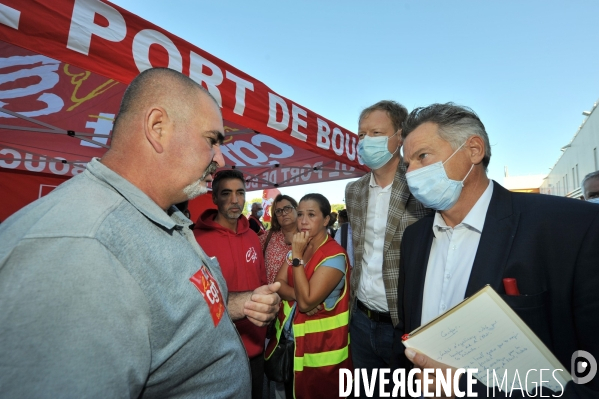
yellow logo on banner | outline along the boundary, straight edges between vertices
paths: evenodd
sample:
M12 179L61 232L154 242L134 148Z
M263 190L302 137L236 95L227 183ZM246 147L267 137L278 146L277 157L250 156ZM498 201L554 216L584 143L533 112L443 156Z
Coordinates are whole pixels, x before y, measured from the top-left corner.
M73 92L71 96L71 100L74 104L66 110L71 111L72 110L86 101L95 97L105 92L111 88L120 83L111 79L107 80L107 81L90 92L90 93L83 97L79 98L77 96L78 91L83 82L88 79L91 74L88 70L81 73L71 73L69 70L69 64L65 64L63 70L66 75L71 77L71 84L75 85Z
M224 141L223 144L225 144L232 141L233 139L232 135L229 135L229 133L235 132L239 130L240 129L233 128L228 126L224 126L224 131L227 136L226 136Z

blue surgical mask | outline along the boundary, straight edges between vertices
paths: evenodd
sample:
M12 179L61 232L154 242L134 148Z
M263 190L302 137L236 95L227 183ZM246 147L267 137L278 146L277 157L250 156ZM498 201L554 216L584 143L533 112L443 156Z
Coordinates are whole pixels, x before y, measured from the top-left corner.
M262 217L264 213L263 210L259 210L258 212L257 210L257 216L258 218Z
M459 199L464 182L472 170L474 165L472 165L469 171L462 181L458 181L449 179L444 168L444 164L448 162L464 145L464 143L444 162L438 162L421 168L406 174L407 183L411 192L417 200L421 202L425 207L437 210L447 210L453 207Z
M588 199L587 202L598 204L599 204L599 197L595 197L595 198Z
M375 170L380 168L389 162L397 150L391 154L388 149L388 139L398 133L397 132L391 136L382 136L376 137L364 136L362 140L359 141L358 146L358 153L360 157L369 168Z

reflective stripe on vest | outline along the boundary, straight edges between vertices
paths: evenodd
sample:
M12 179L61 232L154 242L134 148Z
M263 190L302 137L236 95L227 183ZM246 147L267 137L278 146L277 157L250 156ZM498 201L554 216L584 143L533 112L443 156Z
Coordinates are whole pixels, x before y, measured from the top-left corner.
M347 359L349 355L349 336L348 339L348 344L342 348L325 352L317 353L304 353L303 357L294 355L294 371L299 372L303 371L304 367L310 367L314 368L330 366L338 364ZM349 310L335 316L329 317L325 319L309 320L303 323L293 325L293 330L295 338L303 337L307 334L321 333L343 327L348 325L349 321Z
M340 349L331 351L313 354L306 354L302 357L294 357L294 371L299 372L303 371L304 366L313 368L320 367L330 366L338 364L348 358L349 354L349 341L348 345Z
M308 320L303 323L293 325L293 332L295 337L301 337L311 333L317 333L332 330L349 324L349 310L335 316L322 319L312 320Z

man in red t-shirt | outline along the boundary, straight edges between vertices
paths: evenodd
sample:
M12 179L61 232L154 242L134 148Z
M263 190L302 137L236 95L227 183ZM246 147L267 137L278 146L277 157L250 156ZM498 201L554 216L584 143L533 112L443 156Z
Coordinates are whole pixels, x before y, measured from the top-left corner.
M253 290L267 283L265 264L259 238L249 227L248 219L241 217L245 204L245 181L242 173L236 170L225 170L217 173L212 183L212 200L219 210L211 209L205 210L195 224L194 233L197 241L209 256L215 256L220 264L230 295L241 292L247 292L250 296ZM264 359L263 355L266 333L266 327L258 327L245 317L244 319L234 321L249 356L252 375L252 398L261 398L264 371Z

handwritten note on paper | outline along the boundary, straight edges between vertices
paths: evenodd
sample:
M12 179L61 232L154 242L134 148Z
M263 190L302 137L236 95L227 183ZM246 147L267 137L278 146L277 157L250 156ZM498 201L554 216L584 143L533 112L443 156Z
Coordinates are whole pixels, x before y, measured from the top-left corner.
M555 392L561 391L568 381L559 372L553 373L554 368L548 359L491 297L487 292L483 293L441 319L436 321L404 342L405 346L416 349L434 359L457 368L478 368L477 379L488 386L499 386L503 390L517 389L522 388L529 392L541 385L545 386Z

